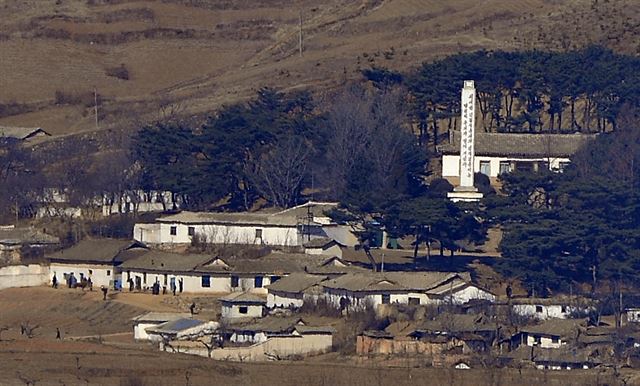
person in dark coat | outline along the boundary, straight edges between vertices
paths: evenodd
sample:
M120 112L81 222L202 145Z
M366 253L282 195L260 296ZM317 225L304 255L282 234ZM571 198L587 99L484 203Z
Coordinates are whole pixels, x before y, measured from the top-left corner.
M52 288L56 288L57 290L58 284L58 280L55 273L54 274L52 280Z
M129 278L128 281L129 287L129 291L132 292L134 288L134 283L133 279Z
M101 286L101 290L103 293L103 300L105 301L108 299L106 299L108 291L108 289L105 285Z
M195 314L195 310L196 306L195 302L192 302L192 303L189 308L190 308L190 312L192 316Z
M181 277L179 280L179 292L182 293L183 291L183 280Z
M61 333L59 328L56 328L56 338L57 340L61 340Z

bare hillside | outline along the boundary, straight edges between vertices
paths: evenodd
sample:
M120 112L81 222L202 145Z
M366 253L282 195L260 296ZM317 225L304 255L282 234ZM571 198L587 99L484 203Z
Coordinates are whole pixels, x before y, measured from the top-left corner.
M93 114L94 86L100 98L99 130L119 128L132 129L144 122L172 114L201 114L252 95L259 87L272 86L282 89L309 88L321 91L358 77L361 69L375 65L401 70L418 66L421 62L457 52L484 49L518 50L531 48L562 49L579 47L591 43L603 44L621 52L637 54L639 42L640 3L632 0L591 1L585 0L449 0L338 0L302 1L260 0L222 1L180 0L146 1L122 0L34 0L24 1L0 0L0 125L43 126L56 135L96 130ZM302 21L303 55L298 52L300 21Z

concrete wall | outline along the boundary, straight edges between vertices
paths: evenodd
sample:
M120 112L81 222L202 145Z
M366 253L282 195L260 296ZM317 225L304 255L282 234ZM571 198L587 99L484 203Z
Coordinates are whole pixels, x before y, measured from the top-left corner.
M222 318L227 319L252 318L259 318L263 316L263 310L264 306L260 305L251 304L246 305L232 304L222 304L221 314ZM241 314L240 309L246 306L246 312Z
M525 344L528 346L536 346L542 348L559 348L567 343L563 341L559 337L555 342L551 336L547 336L538 334L527 334ZM541 343L536 343L537 340Z
M206 242L216 244L235 244L258 245L293 246L298 246L302 244L302 241L296 226L291 226L283 227L251 225L252 226L236 225L196 224L191 225L176 223L160 223L160 230L159 237L161 243L171 243L186 244L191 243L192 236L188 236L188 228L193 227L195 233L203 237ZM256 238L256 230L262 230L262 238ZM171 227L176 226L176 235L171 235ZM134 239L141 236L134 233Z
M103 285L109 287L112 283L111 281L116 279L116 275L115 268L111 265L85 264L77 264L51 263L50 268L49 281L51 281L55 273L60 286L67 286L63 275L73 273L78 282L80 282L80 274L82 273L84 277L91 278L94 287L99 287Z
M32 264L30 265L20 265L8 266L0 268L0 290L8 288L25 287L39 286L46 285L50 285L49 267Z
M276 292L269 291L267 298L267 307L270 308L280 307L285 308L291 308L289 307L297 308L302 307L304 302L304 298L303 294Z
M138 323L134 325L134 338L137 340L150 340L150 337L145 330L149 327L155 327L165 322L152 323L154 322L145 322L143 323Z
M496 298L493 294L474 286L470 285L462 289L455 291L452 296L447 296L443 299L439 300L433 299L430 303L436 303L445 302L443 303L451 302L455 304L462 304L466 303L470 300L475 299L479 299L486 300L494 302Z
M211 350L210 358L217 360L242 361L263 361L281 359L292 356L302 356L314 354L318 354L331 351L333 343L333 339L332 335L308 334L308 335L285 337L272 337L263 342L246 347L231 347ZM166 351L171 351L208 357L209 355L204 345L193 342L178 342L171 342L171 347L164 347L161 345L160 349Z
M563 306L558 304L554 305L530 304L517 304L513 306L514 312L520 315L534 317L541 320L552 318L564 319L568 318L572 310L569 306Z
M474 172L480 172L480 163L487 161L490 163L490 173L489 177L497 177L499 174L500 162L535 162L533 161L544 162L549 161L551 171L552 170L560 169L560 164L564 162L570 162L570 158L548 158L544 157L536 158L496 157L480 156L476 155L474 159ZM460 171L460 157L457 155L443 155L442 164L442 177L459 177Z

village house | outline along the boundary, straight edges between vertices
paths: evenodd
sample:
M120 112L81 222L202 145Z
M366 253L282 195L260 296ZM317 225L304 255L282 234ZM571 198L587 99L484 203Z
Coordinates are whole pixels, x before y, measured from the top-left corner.
M634 323L640 323L640 308L638 307L630 307L625 310L626 314L627 322Z
M22 141L29 141L38 138L42 138L49 137L52 135L40 127L31 128L21 127L16 127L0 126L0 138L11 138L16 139Z
M342 257L342 248L346 246L333 239L326 237L313 239L304 243L303 245L306 254L315 255L324 255L332 257Z
M399 304L420 305L446 303L451 304L461 304L473 299L495 300L494 294L473 284L468 273L438 272L387 272L383 273L359 273L347 274L322 282L323 292L322 297L330 304L339 309L354 311L370 307L376 308L381 305L392 304Z
M157 325L151 326L146 328L146 332L150 341L155 342L160 342L162 347L166 351L171 346L170 342L178 340L195 339L210 335L215 333L219 326L218 322L211 321L207 322L191 318L180 318Z
M594 137L593 135L577 134L541 134L519 133L495 133L475 132L475 143L474 172L486 174L494 184L500 174L518 170L538 171L543 169L561 171L570 163L570 159L578 149ZM456 187L460 182L460 131L452 130L448 142L439 147L442 154L442 177L448 180Z
M221 318L228 321L246 318L262 318L265 314L265 306L267 302L263 297L247 292L235 292L237 293L232 293L219 299L222 306L221 311Z
M61 286L66 284L71 276L78 284L84 279L90 279L94 286L104 286L111 288L120 289L122 285L122 280L119 267L125 262L147 252L147 248L141 243L129 240L107 239L85 239L71 247L46 256L50 266L50 280L55 275Z
M514 313L522 316L535 318L541 320L552 318L566 319L571 318L571 314L587 312L590 307L591 302L587 299L576 297L570 297L559 296L551 298L519 297L515 297L510 300Z
M570 348L566 347L554 349L555 348L542 348L534 346L522 346L504 355L500 358L507 364L516 367L520 364L533 364L538 370L562 370L585 369L593 368L603 363L599 358L592 356L586 351L574 347Z
M469 363L469 356L490 351L499 333L499 327L487 317L483 315L472 315L440 314L436 319L419 322L394 322L383 331L367 330L357 337L356 348L357 354L366 356L379 355L403 356L422 355L426 361L430 361L432 366L450 366L462 362Z
M220 213L204 212L184 212L160 218L151 224L135 224L133 238L146 243L162 245L191 244L195 237L199 242L224 245L234 244L249 245L262 245L280 247L301 247L305 243L317 238L324 238L328 237L323 228L341 227L331 222L324 212L338 205L334 203L325 203L309 202L302 205L275 213L269 212Z
M139 340L150 340L149 336L147 333L146 329L150 327L155 327L167 322L191 317L189 313L159 312L148 312L146 313L135 317L131 319L134 331L134 339Z
M528 346L536 346L542 348L552 348L557 349L569 343L575 343L581 331L585 325L584 320L570 319L549 319L538 325L526 326L520 327L518 332L512 336L511 340L512 348L516 348L523 345Z
M24 257L35 255L37 256L43 254L46 250L59 245L60 241L58 238L39 231L30 227L23 227L17 228L13 225L9 226L0 226L0 265L5 264L11 264L20 263Z
M322 275L313 275L303 272L297 272L289 275L268 286L267 307L272 308L280 307L281 308L300 308L306 302L314 302L322 292L321 282L329 277Z

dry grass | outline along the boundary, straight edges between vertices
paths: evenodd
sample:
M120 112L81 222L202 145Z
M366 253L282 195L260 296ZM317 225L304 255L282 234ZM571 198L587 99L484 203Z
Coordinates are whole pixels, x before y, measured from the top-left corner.
M639 44L633 21L640 12L640 4L631 0L616 0L592 6L586 1L564 0L489 0L482 2L467 0L438 1L400 0L374 1L334 0L285 2L278 0L209 2L176 0L159 2L133 1L63 0L55 2L1 0L0 5L0 49L1 105L13 101L17 103L52 102L56 91L72 94L84 94L96 87L105 98L105 118L100 128L134 128L139 121L157 119L159 105L168 98L185 105L184 114L200 114L224 104L250 97L260 86L274 86L285 89L309 87L320 91L340 84L346 79L360 78L359 71L372 65L401 70L416 66L422 61L458 52L479 49L569 48L593 42L606 44L622 52L635 54ZM57 134L94 130L90 113L84 108L62 109L50 103L38 107L40 111L0 118L0 124L40 125ZM305 54L301 59L297 55L297 37L299 10L303 10ZM130 80L109 76L105 70L125 64ZM136 122L127 117L140 116Z

